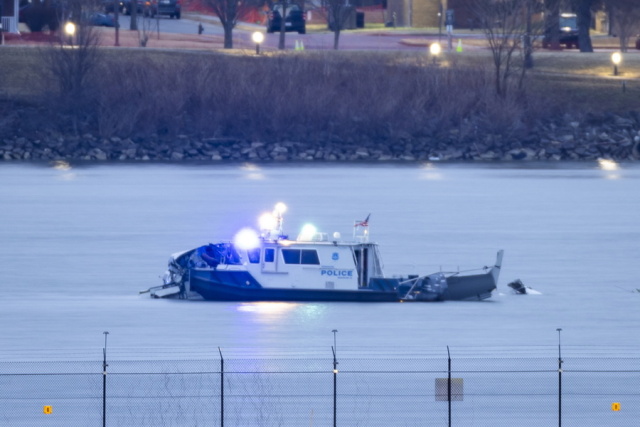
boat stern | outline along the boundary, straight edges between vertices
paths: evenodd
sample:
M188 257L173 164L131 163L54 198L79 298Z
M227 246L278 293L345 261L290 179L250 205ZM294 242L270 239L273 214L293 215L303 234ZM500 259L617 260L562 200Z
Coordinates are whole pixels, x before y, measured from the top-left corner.
M463 275L455 274L447 277L447 288L443 296L443 300L483 300L491 297L493 291L497 288L497 284L499 277L504 253L501 249L497 254L495 265L489 268L486 273L473 275Z

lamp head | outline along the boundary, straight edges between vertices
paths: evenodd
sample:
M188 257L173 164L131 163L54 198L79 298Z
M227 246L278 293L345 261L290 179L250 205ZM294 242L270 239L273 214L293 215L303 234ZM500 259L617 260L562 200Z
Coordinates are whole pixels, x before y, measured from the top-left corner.
M436 56L440 54L441 52L441 47L439 43L432 43L430 46L429 51L430 49L430 54Z
M65 25L64 29L66 34L70 36L72 36L74 35L76 31L76 27L74 23L72 22L67 22Z
M615 52L611 55L611 59L614 65L618 65L620 64L622 60L622 56L620 52Z
M264 35L262 32L258 31L257 31L252 34L252 41L257 44L261 44L264 40Z

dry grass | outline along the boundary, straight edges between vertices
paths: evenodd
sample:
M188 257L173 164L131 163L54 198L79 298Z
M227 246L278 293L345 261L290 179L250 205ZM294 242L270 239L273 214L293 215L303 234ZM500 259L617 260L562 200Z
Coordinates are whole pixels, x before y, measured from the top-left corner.
M42 79L38 71L38 66L40 58L36 47L1 47L0 52L0 97L11 99L33 99L42 94L47 85Z
M576 113L637 110L640 84L631 78L640 74L640 55L628 56L622 67L623 77L612 78L605 53L579 54L572 52L536 52L536 64L524 92L513 90L507 98L498 98L494 95L489 51L479 49L445 55L435 67L427 56L410 52L275 52L257 57L248 50L227 51L170 49L104 48L101 53L100 66L88 81L93 99L92 107L83 110L82 120L73 119L73 129L96 130L104 136L143 136L153 134L197 133L206 136L246 138L252 140L301 140L327 142L336 138L354 143L367 140L390 141L406 138L430 138L454 129L461 139L491 133L510 135L525 133L530 124L569 112ZM34 47L0 48L0 98L21 99L43 106L42 99L49 99L52 113L56 112L54 87L42 73L44 56ZM68 128L69 117L50 117L49 122ZM198 35L175 38L172 43L188 43ZM626 93L621 90L621 81L626 80Z
M533 74L538 73L552 73L561 77L584 76L597 77L605 79L613 77L613 69L611 59L611 52L603 51L591 53L581 53L575 50L568 50L557 52L542 50L535 50L534 55L534 68L529 71ZM443 52L440 59L446 64L454 63L461 66L491 65L491 52L487 49L470 49L462 53L450 52ZM620 78L631 79L640 79L640 51L631 51L624 55L623 62L619 65Z
M578 75L605 78L613 77L613 69L611 59L611 52L580 53L576 51L565 51L560 53L539 51L535 53L535 72ZM630 79L640 79L640 51L632 51L624 55L623 61L619 66L619 78Z

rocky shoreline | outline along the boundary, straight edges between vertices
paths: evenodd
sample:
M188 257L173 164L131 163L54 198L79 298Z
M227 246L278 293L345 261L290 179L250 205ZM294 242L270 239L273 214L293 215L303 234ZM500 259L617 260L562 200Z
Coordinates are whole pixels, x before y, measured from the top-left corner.
M617 161L640 161L640 113L633 112L626 115L587 116L581 121L566 117L552 123L540 123L523 137L509 137L497 134L474 135L466 129L452 129L447 134L436 137L417 137L399 134L386 140L365 142L349 140L345 141L333 137L326 143L248 141L231 138L208 138L180 135L171 138L154 135L143 138L101 138L89 133L79 136L65 135L49 132L33 136L3 135L0 140L0 159L5 161L22 160L49 161L55 160L78 161L157 161L268 162L313 161L337 162L344 161L407 161L564 161L609 159Z

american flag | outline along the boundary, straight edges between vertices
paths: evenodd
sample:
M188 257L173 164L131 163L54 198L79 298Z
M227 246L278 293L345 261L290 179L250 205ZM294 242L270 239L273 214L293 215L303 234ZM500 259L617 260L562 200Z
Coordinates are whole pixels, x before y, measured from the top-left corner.
M368 222L370 217L370 213L369 215L367 215L366 219L362 221L356 221L355 225L353 226L358 227L368 227Z

